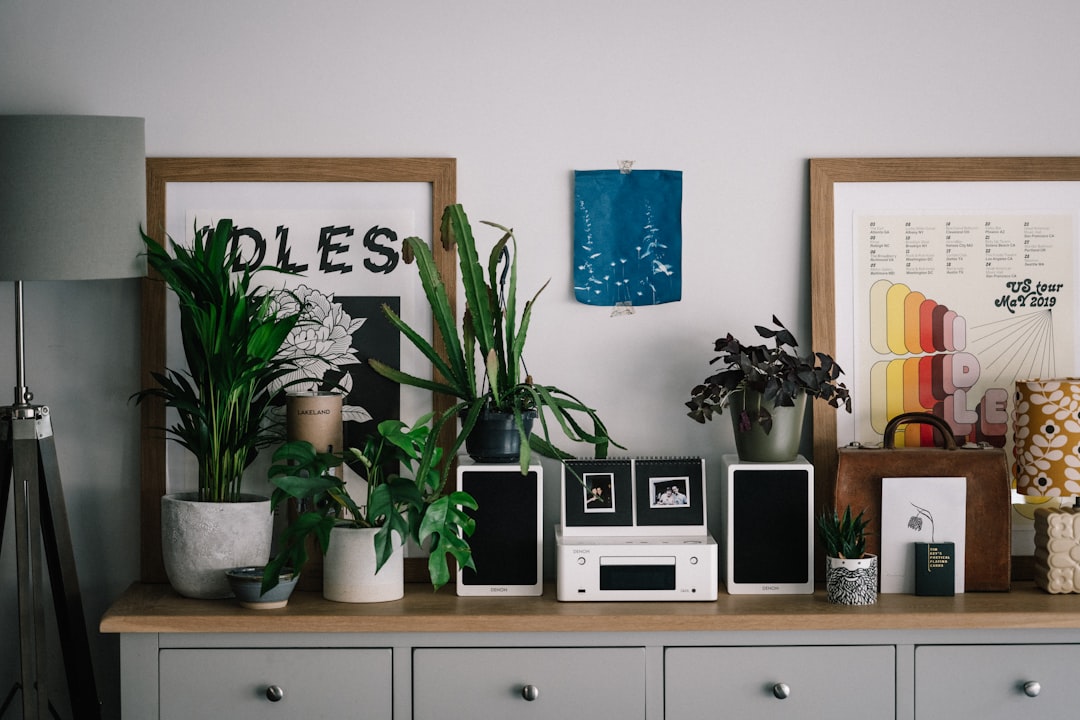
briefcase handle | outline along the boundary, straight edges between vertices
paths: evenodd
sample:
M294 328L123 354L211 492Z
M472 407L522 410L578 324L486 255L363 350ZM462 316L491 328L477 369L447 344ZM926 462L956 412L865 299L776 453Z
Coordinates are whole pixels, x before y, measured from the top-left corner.
M956 450L957 446L954 434L949 426L944 420L933 414L924 412L906 412L898 415L889 420L884 432L884 449L895 449L895 433L899 426L914 423L931 425L938 430L944 439L944 450Z

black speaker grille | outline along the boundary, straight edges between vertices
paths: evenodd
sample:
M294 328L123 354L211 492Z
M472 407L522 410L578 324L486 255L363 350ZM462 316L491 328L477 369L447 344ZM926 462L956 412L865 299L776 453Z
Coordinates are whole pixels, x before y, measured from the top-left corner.
M461 479L462 488L477 500L476 529L470 540L476 571L467 568L462 571L462 582L466 585L533 585L538 582L537 549L538 542L537 509L539 502L537 476L533 470L523 476L518 470L498 471L471 471L463 469Z

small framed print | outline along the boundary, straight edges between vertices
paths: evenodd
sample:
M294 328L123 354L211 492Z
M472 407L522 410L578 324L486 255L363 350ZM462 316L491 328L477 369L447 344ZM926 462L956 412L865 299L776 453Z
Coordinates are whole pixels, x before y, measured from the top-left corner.
M583 529L602 528L632 528L634 520L633 499L633 462L628 459L598 460L589 459L565 461L563 475L563 527L573 533L573 528Z
M582 492L584 496L584 513L615 513L615 487L613 474L608 472L587 472L582 474Z
M636 526L703 526L705 522L703 461L699 458L673 458L669 459L644 459L635 461L635 477L637 501Z
M673 477L657 477L649 478L650 490L650 507L657 509L673 509L691 505L688 486L689 478L685 476L675 476Z

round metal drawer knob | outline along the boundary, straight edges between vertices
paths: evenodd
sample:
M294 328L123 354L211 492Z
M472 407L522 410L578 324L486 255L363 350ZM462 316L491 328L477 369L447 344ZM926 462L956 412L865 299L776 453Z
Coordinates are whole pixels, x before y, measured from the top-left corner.
M784 683L776 683L772 688L772 692L775 698L780 699L785 699L789 697L791 691L789 686Z
M1023 691L1026 696L1034 698L1040 694L1041 690L1041 684L1036 681L1030 681L1023 684Z
M266 688L265 695L270 702L278 702L282 700L284 696L284 691L280 686L272 685Z
M521 696L527 701L531 702L537 700L539 696L539 690L535 685L527 684L522 689Z

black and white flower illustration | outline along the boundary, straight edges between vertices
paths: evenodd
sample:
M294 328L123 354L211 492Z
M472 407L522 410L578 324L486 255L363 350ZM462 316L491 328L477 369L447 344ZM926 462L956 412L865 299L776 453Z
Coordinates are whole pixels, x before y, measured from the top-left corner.
M295 371L280 380L280 387L303 377L333 378L343 395L349 398L353 388L353 376L343 368L361 363L353 346L353 335L365 322L367 318L353 318L334 300L334 296L301 284L289 293L281 293L275 298L276 307L286 310L298 304L306 305L309 322L297 326L286 340L282 352L295 359ZM365 408L355 405L346 405L343 409L343 421L348 422L364 422L372 418ZM291 392L317 391L319 383L313 381L289 386Z

